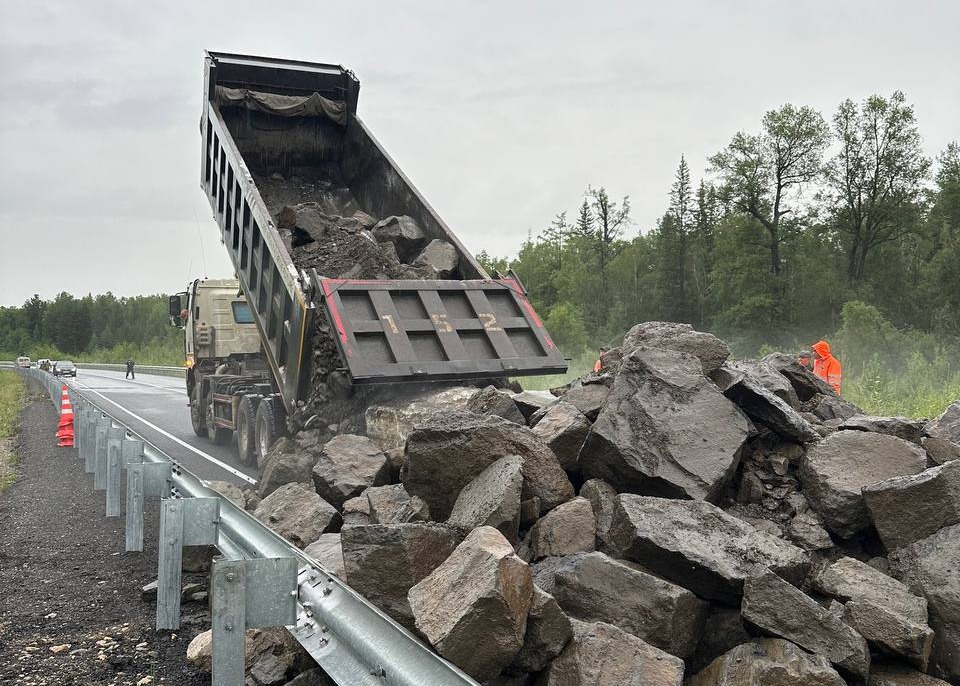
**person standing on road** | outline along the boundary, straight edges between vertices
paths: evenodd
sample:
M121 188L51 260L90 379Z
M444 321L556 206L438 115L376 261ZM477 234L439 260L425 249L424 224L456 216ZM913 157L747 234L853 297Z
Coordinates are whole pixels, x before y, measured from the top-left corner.
M840 361L832 355L829 344L825 340L820 340L812 346L815 355L814 370L814 374L828 383L839 396L841 391L842 371Z
M128 378L135 379L134 366L134 362L131 358L126 361L126 372L125 379Z

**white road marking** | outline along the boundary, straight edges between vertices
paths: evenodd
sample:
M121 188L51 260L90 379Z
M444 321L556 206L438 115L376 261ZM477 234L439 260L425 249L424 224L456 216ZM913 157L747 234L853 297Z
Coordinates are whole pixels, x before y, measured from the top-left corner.
M98 391L75 379L74 382L112 404L143 424L180 445L228 472L240 478L253 485L258 484L257 480L217 459L211 455L202 451L173 435L107 397Z
M161 386L140 381L132 380L124 378L123 380L127 382L150 387L160 390L178 393L185 395L187 390L171 386ZM105 376L101 374L97 374L90 372L86 372L84 376L91 376L108 380L119 381L120 379L116 377Z

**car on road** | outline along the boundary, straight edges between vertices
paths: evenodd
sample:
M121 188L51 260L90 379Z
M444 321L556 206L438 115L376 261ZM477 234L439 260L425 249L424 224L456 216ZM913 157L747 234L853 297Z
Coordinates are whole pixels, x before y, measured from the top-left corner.
M19 356L16 361L17 367L24 368L31 368L31 361L29 357L23 356Z
M77 373L77 369L75 365L72 361L59 361L54 364L54 369L53 373L57 376L69 376L76 377Z

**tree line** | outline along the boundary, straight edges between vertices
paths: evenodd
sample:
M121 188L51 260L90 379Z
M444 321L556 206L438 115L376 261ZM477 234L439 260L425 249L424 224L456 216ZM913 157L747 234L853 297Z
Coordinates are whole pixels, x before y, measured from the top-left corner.
M9 359L23 353L35 357L88 356L97 352L110 356L132 355L137 351L149 349L154 356L158 350L169 351L166 357L175 356L182 365L182 334L169 326L166 295L118 297L109 292L96 296L88 295L79 299L63 291L52 300L43 300L36 294L19 307L0 307L0 358ZM114 361L109 358L97 361Z
M754 355L766 346L781 348L803 345L841 330L845 315L858 321L877 319L900 330L928 333L943 341L956 341L960 334L960 147L954 141L933 160L925 156L913 107L899 90L888 97L873 95L860 102L843 101L829 120L812 107L787 104L764 114L756 130L736 133L725 147L712 155L701 179L695 180L682 154L670 188L665 188L665 211L654 227L636 227L631 220L629 196L614 201L603 187L588 187L573 214L563 210L536 236L531 235L513 259L478 256L490 269L515 269L562 350L571 356L617 342L635 322L656 319L686 322L724 337L739 355Z

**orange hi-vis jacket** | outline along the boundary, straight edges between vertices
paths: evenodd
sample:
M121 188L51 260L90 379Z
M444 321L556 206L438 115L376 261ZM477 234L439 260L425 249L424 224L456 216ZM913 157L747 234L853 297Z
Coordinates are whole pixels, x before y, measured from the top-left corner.
M842 373L841 364L838 359L832 356L829 345L825 340L821 340L812 346L814 351L820 356L814 363L814 374L828 383L834 390L839 395L841 391Z

